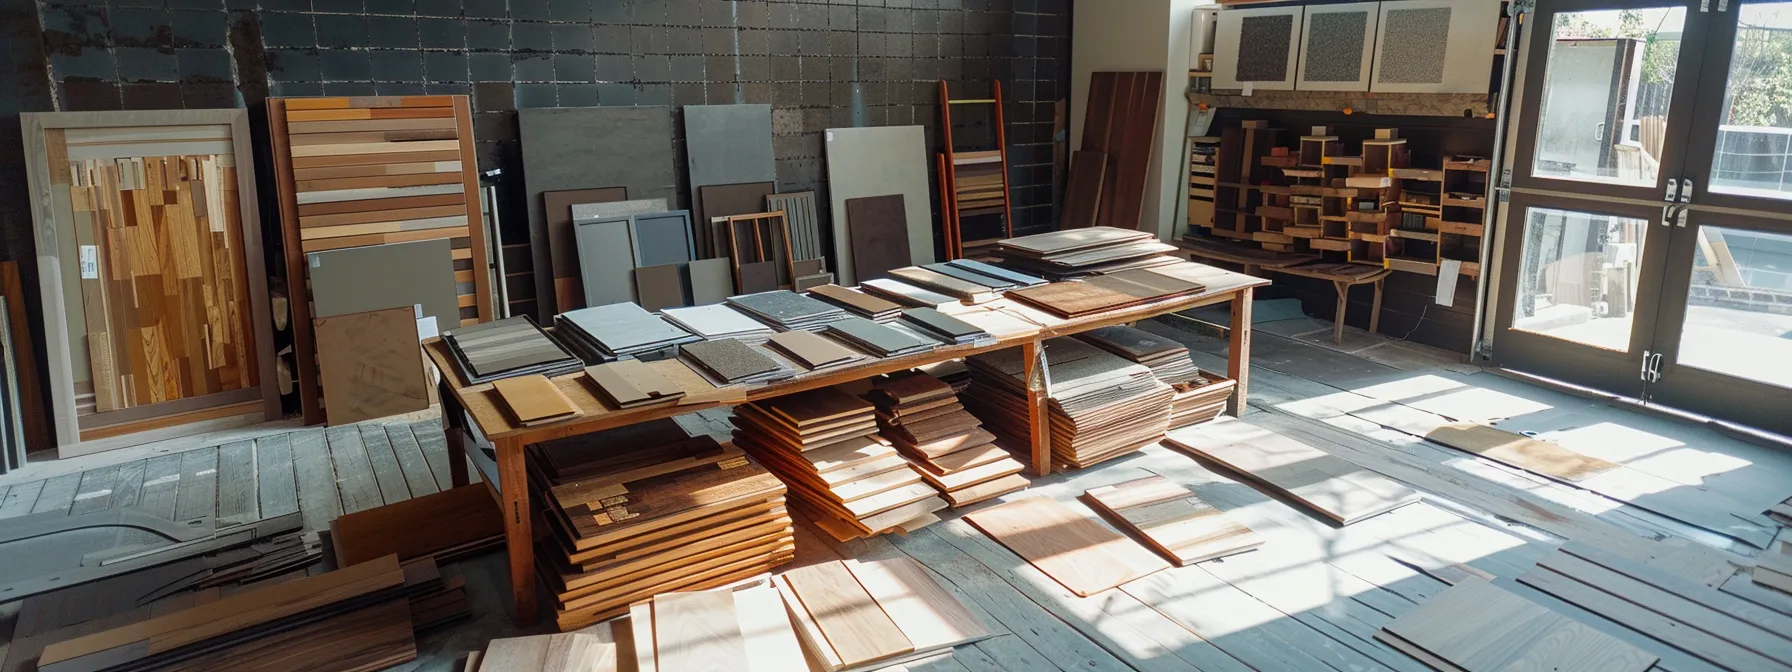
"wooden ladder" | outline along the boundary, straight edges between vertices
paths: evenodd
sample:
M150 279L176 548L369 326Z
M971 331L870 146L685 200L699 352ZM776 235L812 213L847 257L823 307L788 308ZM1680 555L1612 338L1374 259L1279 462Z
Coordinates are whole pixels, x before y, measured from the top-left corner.
M1013 236L1013 226L1002 89L1000 81L993 81L993 99L951 99L945 79L939 83L942 117L943 152L936 156L940 178L939 185L942 208L942 226L946 240L946 256L950 259L964 258L967 246L974 250ZM955 151L952 134L952 109L953 105L993 105L997 149L961 153ZM962 218L967 215L974 216L1002 215L1003 233L1000 237L967 242L963 239ZM994 185L989 178L999 176L1000 194L991 194L990 187ZM975 180L967 184L960 184L959 170L966 166L967 180ZM994 171L987 169L991 164L996 167Z

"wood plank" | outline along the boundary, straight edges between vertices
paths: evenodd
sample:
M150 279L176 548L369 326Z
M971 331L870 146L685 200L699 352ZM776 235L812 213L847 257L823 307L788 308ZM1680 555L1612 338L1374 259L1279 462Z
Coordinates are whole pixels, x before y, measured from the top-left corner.
M216 510L218 447L209 447L183 453L175 509L175 520L187 520L215 515Z
M296 198L300 206L355 201L372 201L416 197L461 194L459 185L449 184L433 184L431 185L396 187L379 187L307 192L297 194Z
M1419 494L1399 483L1291 438L1235 421L1223 420L1218 422L1175 430L1166 435L1164 444L1208 461L1283 495L1342 525L1347 525L1418 501Z
M452 109L444 107L430 108L397 108L314 110L292 110L287 113L287 119L292 122L366 120L377 119L428 119L453 117Z
M296 145L290 151L295 158L363 154L388 154L445 151L458 151L459 145L458 140L432 140L426 141L354 143L346 144ZM301 193L307 190L300 188Z
M356 189L454 184L458 182L459 172L431 172L425 173L379 176L337 178L300 181L296 183L296 191L303 193L308 192L323 192Z
M503 521L495 502L483 486L470 485L341 516L330 524L339 565L351 565L388 555L396 555L403 561L429 556L441 551L503 534Z
M414 436L410 424L396 423L384 427L404 475L409 491L414 498L438 492L441 490L420 445Z
M1284 615L1240 590L1224 583L1196 566L1169 569L1125 585L1122 590L1243 663L1259 670L1294 670L1325 669L1330 666L1280 635L1288 631L1274 627L1279 622L1307 631L1301 635L1310 638L1312 631L1288 620Z
M456 129L455 119L431 118L429 119L393 119L371 120L321 121L306 122L290 121L286 124L288 133L295 135L322 133L386 131L420 130L433 129Z
M1262 538L1218 509L1204 502L1188 490L1161 476L1152 477L1091 489L1084 493L1084 500L1110 520L1132 531L1140 540L1179 567L1251 550L1264 544Z
M227 524L249 522L260 519L258 498L255 491L258 481L255 472L254 441L239 441L220 446L218 454L218 494L217 519L220 525Z
M330 427L325 433L333 466L336 485L341 495L342 514L348 514L382 506L384 502L359 430L354 425Z
M343 514L343 504L332 463L332 451L326 441L326 431L319 429L306 429L289 434L299 507L307 532L328 529L330 522Z
M794 569L782 574L800 600L802 607L816 623L828 643L845 666L854 667L892 658L913 651L914 646L847 568L842 563L832 562Z
M430 229L392 233L352 236L304 241L300 247L306 253L338 249L424 240L463 238L468 237L468 229L464 227L452 227L450 228Z
M1792 615L1719 590L1712 589L1702 583L1659 570L1612 552L1582 542L1570 542L1562 545L1562 552L1692 601L1716 611L1735 617L1772 632L1784 634L1792 632Z
M34 503L28 511L32 514L55 512L67 513L72 504L82 473L71 473L46 480Z
M314 319L315 340L327 418L336 425L427 409L429 405L429 382L425 375L421 352L418 346L417 325L411 306Z
M1606 618L1701 659L1731 670L1785 670L1792 669L1734 644L1682 625L1673 619L1635 606L1618 597L1548 569L1538 568L1520 577L1519 582Z
M446 448L446 438L440 422L435 420L427 420L413 423L411 429L423 452L437 483L439 490L447 490L453 487ZM478 482L477 470L472 470L473 481Z
M398 222L457 216L464 216L466 211L463 204L375 211L322 215L300 218L300 229L323 227L331 227L358 224Z
M422 130L388 131L367 131L309 134L294 136L288 141L291 146L303 146L387 142L398 142L432 140L452 140L457 138L456 129L426 129Z
M1522 469L1572 482L1577 482L1619 467L1618 464L1578 454L1556 445L1476 423L1456 423L1436 428L1426 433L1425 438L1435 442L1497 461Z
M318 203L298 207L298 214L301 219L313 217L354 213L381 212L403 212L420 208L454 207L465 208L465 195L457 193L409 197Z
M1097 521L1049 498L1033 497L979 510L964 516L966 520L1080 596L1087 596L1124 584L1168 567L1167 562Z
M108 509L114 485L117 479L119 466L112 466L93 469L82 473L69 510L70 515L76 515Z
M1739 619L1736 615L1616 572L1586 560L1559 552L1545 558L1538 565L1620 598L1637 606L1668 617L1684 625L1730 642L1783 663L1792 664L1792 640L1785 639L1789 630L1775 630L1763 627L1765 622ZM1717 591L1706 588L1705 593L1721 596ZM1786 619L1779 619L1779 624L1784 625Z
M184 458L182 454L172 454L151 458L146 463L143 486L136 506L147 513L171 520L175 519L182 468Z
M747 668L746 647L741 632L732 595L726 591L706 591L702 592L660 594L652 597L654 622L654 644L656 664L660 669L699 672L736 672Z
M733 591L735 609L748 663L747 672L780 672L784 670L803 670L808 668L803 649L792 626L785 604L776 589L767 584Z
M1471 578L1386 625L1386 631L1463 669L1476 671L1509 669L1530 655L1582 661L1569 669L1641 672L1655 665L1657 657L1607 635L1578 624L1545 607L1478 578ZM1550 638L1559 636L1567 641L1545 642Z
M361 433L362 443L371 464L375 480L384 502L388 504L397 503L411 498L403 473L389 440L381 426L375 423L361 423L356 426Z
M284 101L288 108L294 110L313 110L359 108L426 107L446 107L452 105L453 97L446 95L432 96L366 96L303 98L291 98Z
M117 479L113 486L111 496L106 506L107 509L117 509L137 506L140 500L147 468L148 460L137 460L120 466Z
M300 512L300 503L298 495L290 433L256 439L255 444L257 485L256 490L260 516L270 518Z
M930 577L919 563L910 558L859 561L852 559L844 561L846 567L917 651L953 647L990 636L988 627Z
M460 161L429 162L312 168L293 171L293 178L298 181L420 174L426 173L459 172L463 166ZM295 135L294 140L303 137Z
M452 161L460 161L464 158L458 150L450 151L432 151L401 153L361 154L306 157L296 157L291 159L294 170L331 167Z

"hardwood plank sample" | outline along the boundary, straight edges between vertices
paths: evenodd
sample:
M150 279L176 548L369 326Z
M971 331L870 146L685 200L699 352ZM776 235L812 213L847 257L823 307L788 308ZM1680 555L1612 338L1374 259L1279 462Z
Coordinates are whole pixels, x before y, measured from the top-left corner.
M495 390L519 425L526 426L543 423L580 415L581 411L544 375L532 375L501 379L493 383Z
M1169 564L1137 544L1086 515L1048 498L1034 496L966 514L965 519L1077 595L1086 597L1167 568Z
M738 619L733 596L727 591L696 592L659 594L653 597L654 643L656 665L659 669L698 672L736 672L748 668L747 650Z
M925 136L922 126L881 127L828 129L825 141L829 189L834 220L834 265L838 284L849 286L859 282L851 256L851 235L844 235L840 213L847 213L846 200L895 193L903 195L910 259L907 265L934 263L934 238Z
M914 647L917 652L952 647L986 638L992 634L983 622L929 576L925 568L914 559L904 556L886 560L863 561L848 559L843 563Z
M902 194L849 199L845 201L846 223L851 241L851 265L858 281L889 277L889 271L909 266L911 257L907 237L907 220Z
M786 571L783 576L802 603L802 607L824 635L828 644L846 666L858 666L899 656L913 651L914 647L904 634L845 566L836 561Z
M564 633L492 640L481 658L478 669L484 672L616 672L616 643L594 634L580 633Z
M1106 185L1106 177L1110 160L1107 154L1091 151L1075 151L1071 153L1068 183L1065 189L1065 211L1062 228L1085 228L1097 225L1098 213Z
M1538 604L1500 588L1479 577L1470 577L1385 625L1378 639L1389 633L1467 672L1496 672L1506 670L1558 670L1562 672L1642 672L1654 666L1658 657L1615 637L1579 623Z
M798 640L784 603L777 590L768 584L732 591L740 630L748 662L747 672L783 672L787 670L804 670L808 668L802 647Z
M345 515L331 522L332 541L339 566L350 566L388 555L396 555L402 562L430 556L443 550L501 536L503 532L502 520L495 502L483 486L474 484Z
M405 307L320 318L316 319L317 346L326 410L331 423L339 425L425 409L430 406L429 381L425 376L413 307Z
M1619 467L1616 463L1582 455L1550 443L1476 423L1457 423L1439 427L1426 433L1427 439L1447 446L1478 455L1522 469L1571 482L1577 482Z
M1235 421L1217 425L1213 423L1170 431L1163 444L1212 462L1304 505L1341 525L1347 525L1419 501L1419 495L1404 485L1296 440ZM1216 426L1233 430L1222 436L1212 431Z
M1085 501L1115 522L1132 530L1141 541L1178 566L1182 566L1248 551L1262 545L1265 541L1247 527L1227 517L1225 513L1202 501L1187 489L1162 476L1151 476L1146 478L1087 490L1084 494Z

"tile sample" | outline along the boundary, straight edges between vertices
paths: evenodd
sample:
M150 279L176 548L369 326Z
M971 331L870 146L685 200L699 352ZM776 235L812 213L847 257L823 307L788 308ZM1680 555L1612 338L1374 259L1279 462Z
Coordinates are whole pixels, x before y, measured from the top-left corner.
M330 425L345 425L365 420L427 409L430 405L429 390L430 381L426 378L413 310L407 306L375 311L315 318L319 363L325 411Z
M1240 90L1247 84L1256 89L1275 90L1293 90L1298 65L1296 61L1302 28L1303 8L1298 6L1254 9L1227 9L1219 12L1216 25L1212 85L1215 90Z
M1306 8L1304 31L1301 35L1300 67L1296 88L1302 90L1325 91L1367 91L1374 40L1380 13L1379 1L1347 4L1310 6Z
M1382 3L1375 45L1374 69L1369 90L1375 92L1440 93L1485 93L1492 61L1500 8L1499 3L1485 3L1472 0L1406 0Z
M318 252L307 255L314 317L320 318L385 309L422 305L422 317L435 317L438 325L458 325L460 321L450 240L439 239Z
M845 212L848 199L897 193L904 197L910 264L932 263L935 259L934 221L932 216L924 132L921 126L828 129L825 136L831 212L835 213L833 236L836 280L841 285L858 284L850 259L851 243L839 214Z
M686 263L695 258L696 251L691 228L690 212L683 210L668 212L638 214L633 217L633 237L637 265L642 267Z

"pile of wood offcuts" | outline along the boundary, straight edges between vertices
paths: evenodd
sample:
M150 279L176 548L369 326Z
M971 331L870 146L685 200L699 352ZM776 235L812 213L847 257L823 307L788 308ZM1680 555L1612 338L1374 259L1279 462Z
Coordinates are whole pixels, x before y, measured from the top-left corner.
M948 505L879 435L873 404L832 386L736 406L733 418L735 443L765 465L790 488L793 505L807 514L818 527L842 542L898 529L913 530L939 520L932 514Z
M547 505L541 508L548 532L537 544L538 566L555 599L558 625L563 630L575 629L625 613L630 604L661 592L702 589L729 584L766 572L794 557L792 522L785 511L785 485L735 447L706 436L692 438L670 419L533 445L529 477Z
M910 370L873 381L873 389L864 396L877 406L877 419L882 434L955 509L1026 488L1030 482L1020 474L1024 466L995 442L995 436L982 428L977 418L965 411L951 385L920 371Z
M1054 463L1065 467L1081 469L1132 452L1161 439L1168 428L1173 390L1153 375L1150 369L1072 338L1056 338L1044 343L1050 382L1051 446ZM1030 445L1024 361L1021 348L1012 348L966 358L973 377L965 405L1006 445L1018 450Z

